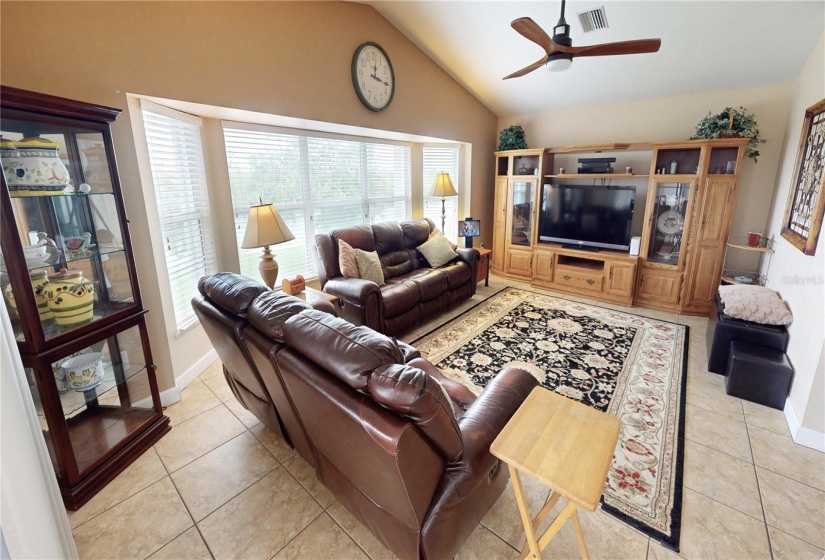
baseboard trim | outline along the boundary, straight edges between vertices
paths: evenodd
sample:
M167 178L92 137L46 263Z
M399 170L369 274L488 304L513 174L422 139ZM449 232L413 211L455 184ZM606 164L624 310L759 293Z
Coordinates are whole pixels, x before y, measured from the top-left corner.
M787 399L784 409L786 420L794 442L821 452L825 452L825 433L815 431L815 430L801 426L791 403L790 399Z
M218 359L217 353L213 348L198 360L183 373L175 379L175 385L178 390L184 389L187 385L193 381L210 365Z

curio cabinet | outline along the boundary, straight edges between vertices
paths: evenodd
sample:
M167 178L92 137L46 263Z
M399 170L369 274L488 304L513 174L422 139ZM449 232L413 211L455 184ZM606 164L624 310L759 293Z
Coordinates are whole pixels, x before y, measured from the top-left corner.
M0 86L0 158L2 162L2 226L0 230L0 288L20 350L27 380L65 504L70 510L79 508L169 430L168 420L162 412L148 338L110 130L119 110L8 87Z

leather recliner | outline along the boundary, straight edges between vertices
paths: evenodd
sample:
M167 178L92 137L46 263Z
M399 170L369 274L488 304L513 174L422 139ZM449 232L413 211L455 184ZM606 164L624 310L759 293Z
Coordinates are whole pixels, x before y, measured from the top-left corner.
M343 306L339 311L340 316L357 325L365 325L379 332L391 335L400 333L415 326L425 318L441 312L453 305L475 295L479 253L476 249L456 248L458 259L433 270L417 248L428 240L435 227L432 221L426 218L407 222L391 222L338 229L328 234L319 234L315 236L319 278L323 290L340 298ZM386 283L381 286L363 279L343 277L339 265L338 239L343 240L354 248L379 254Z
M452 558L505 488L508 477L508 469L489 453L489 446L538 382L523 370L510 369L500 372L478 398L464 386L445 378L433 365L388 337L316 310L305 309L295 297L263 291L248 305L234 306L245 311L243 337L237 340L271 396L287 440L315 468L317 477L332 494L392 552L401 558ZM232 292L229 285L209 290L195 305L203 306Z

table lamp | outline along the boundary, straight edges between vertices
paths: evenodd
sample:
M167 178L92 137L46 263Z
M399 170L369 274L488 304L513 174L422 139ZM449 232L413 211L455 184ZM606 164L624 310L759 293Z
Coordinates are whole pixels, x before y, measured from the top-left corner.
M263 247L264 251L259 266L259 271L265 283L271 290L274 286L278 276L279 266L270 250L269 246L292 240L294 237L273 204L265 204L260 200L261 204L251 207L247 226L241 248L258 248Z
M445 172L441 172L437 176L429 195L431 197L440 197L442 202L441 229L442 233L444 233L446 215L445 208L445 199L449 196L457 196L458 194L453 185L449 173Z

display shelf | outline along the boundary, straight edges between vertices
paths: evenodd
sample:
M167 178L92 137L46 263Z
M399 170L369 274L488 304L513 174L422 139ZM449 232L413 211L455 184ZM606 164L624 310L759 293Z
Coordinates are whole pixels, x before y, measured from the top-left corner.
M560 174L544 175L545 178L577 179L599 179L622 178L648 178L649 174L630 174L622 173L600 174L570 174L566 173L564 174Z
M98 386L87 391L80 391L70 390L59 395L64 416L68 419L73 417L84 410L92 403L96 405L96 401L104 401L109 397L117 397L116 387L120 384L125 383L146 370L146 365L129 364L125 365L118 363L106 363L104 367L104 378ZM41 406L36 407L38 415L46 418ZM119 374L117 370L122 368L123 373Z
M748 245L747 240L747 236L730 236L726 244L729 247L742 250L765 253L774 253L774 247L775 243L772 238L760 238L760 245L754 246Z
M721 280L729 284L740 285L755 285L764 286L766 283L766 276L755 272L727 269L723 269Z

